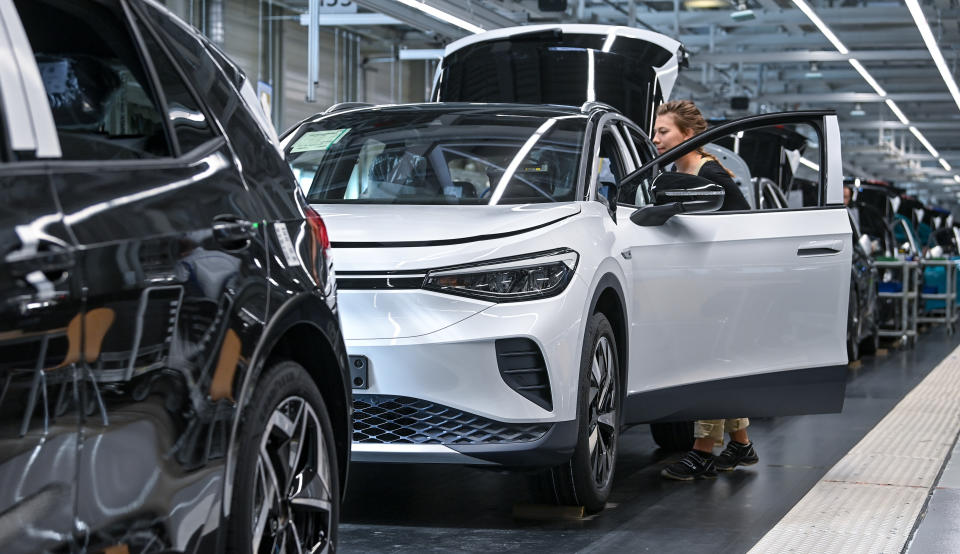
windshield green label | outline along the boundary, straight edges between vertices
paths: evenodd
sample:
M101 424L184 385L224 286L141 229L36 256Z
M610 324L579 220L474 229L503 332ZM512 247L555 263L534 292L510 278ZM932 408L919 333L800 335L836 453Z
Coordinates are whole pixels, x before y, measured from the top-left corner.
M345 135L350 131L350 127L343 129L339 129L307 132L296 141L291 149L291 153L305 152L310 151L321 151L326 150L341 139Z

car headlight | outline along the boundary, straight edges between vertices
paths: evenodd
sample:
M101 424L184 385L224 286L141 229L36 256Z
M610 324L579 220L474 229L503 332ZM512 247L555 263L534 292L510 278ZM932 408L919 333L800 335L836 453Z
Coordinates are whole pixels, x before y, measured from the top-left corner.
M577 253L568 248L475 264L429 271L423 283L423 289L464 296L495 302L506 302L537 299L556 295L563 291L572 279L579 257Z

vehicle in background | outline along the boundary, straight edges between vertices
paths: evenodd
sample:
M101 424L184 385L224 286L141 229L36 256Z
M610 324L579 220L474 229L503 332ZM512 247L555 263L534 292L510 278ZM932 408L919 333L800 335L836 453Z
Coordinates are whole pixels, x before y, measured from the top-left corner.
M0 308L0 550L6 554L37 551L222 552L334 551L339 505L349 460L351 392L326 231L322 219L307 206L280 151L277 139L245 76L206 39L155 2L136 0L0 0L0 58L8 61L0 78L0 288L4 302Z
M877 352L880 338L879 331L880 320L879 294L880 275L873 258L867 249L872 247L869 236L860 233L851 213L850 218L852 233L852 257L846 342L849 361L859 360L862 354L871 355Z

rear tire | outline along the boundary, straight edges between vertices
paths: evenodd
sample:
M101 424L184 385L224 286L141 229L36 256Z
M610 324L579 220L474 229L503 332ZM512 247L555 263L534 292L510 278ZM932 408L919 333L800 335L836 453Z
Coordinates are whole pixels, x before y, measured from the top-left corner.
M573 455L569 461L539 474L537 485L544 500L562 505L583 506L587 512L594 513L602 510L611 491L616 460L619 432L620 402L619 365L615 337L610 323L602 313L592 315L587 325L580 367L580 378L578 391L578 441Z
M293 361L282 361L271 366L260 379L242 416L237 463L227 541L229 552L247 554L299 551L293 541L300 543L300 551L333 552L336 546L340 504L339 477L331 422L322 397L316 385L303 367Z
M653 438L657 445L665 451L670 452L682 451L686 452L693 448L694 440L693 434L694 430L694 421L677 422L653 423L650 425Z

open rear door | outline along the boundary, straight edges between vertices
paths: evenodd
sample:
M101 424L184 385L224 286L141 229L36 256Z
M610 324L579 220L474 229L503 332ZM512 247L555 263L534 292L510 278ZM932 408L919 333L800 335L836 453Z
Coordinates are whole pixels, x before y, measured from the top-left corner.
M681 43L664 35L630 27L577 24L555 24L505 28L466 37L449 45L437 70L432 97L434 101L580 105L589 102L602 102L614 107L646 130L651 128L657 106L669 98L684 56Z

